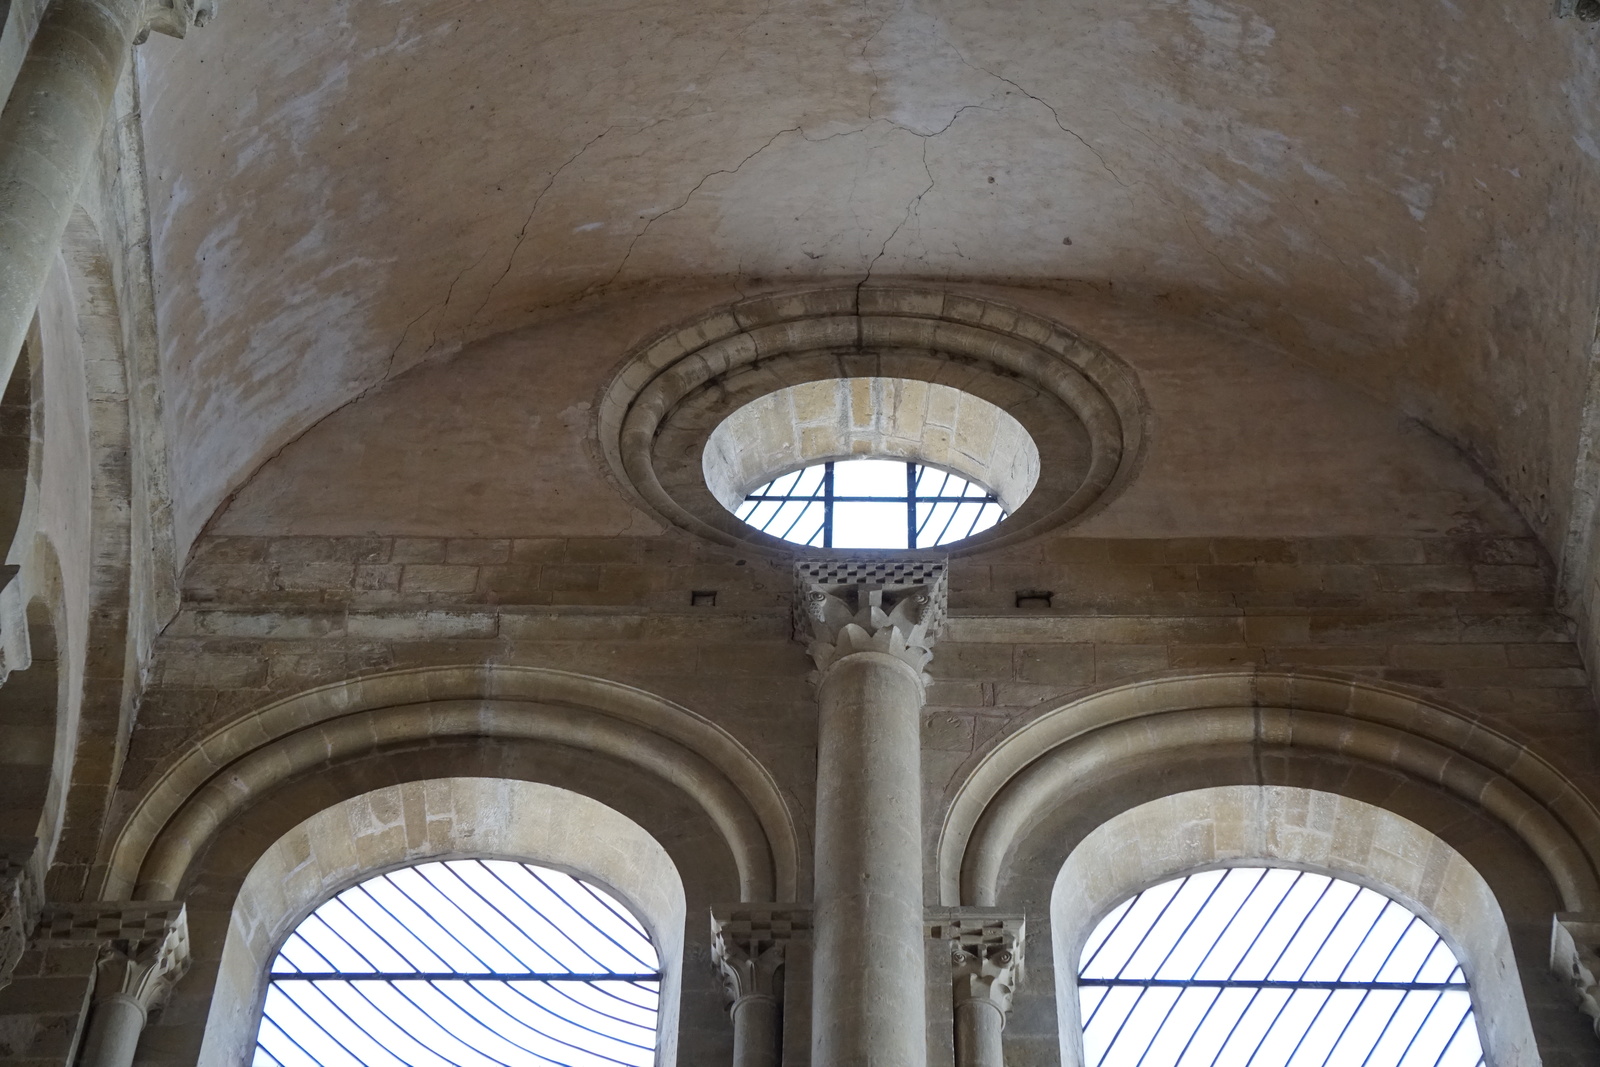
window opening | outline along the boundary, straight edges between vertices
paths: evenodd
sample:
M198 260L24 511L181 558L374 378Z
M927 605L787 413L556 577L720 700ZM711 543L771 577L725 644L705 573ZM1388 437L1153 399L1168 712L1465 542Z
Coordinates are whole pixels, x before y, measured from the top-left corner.
M938 468L906 461L873 459L826 462L776 478L748 493L735 515L758 530L797 544L827 548L917 549L953 543L987 530L1007 516L996 495L977 484Z
M609 893L563 872L512 861L461 860L426 863L366 880L322 904L292 932L272 966L253 1064L262 1067L645 1067L654 1064L661 971L658 955L641 923Z
M1463 968L1439 935L1405 906L1368 888L1307 871L1239 867L1201 872L1147 889L1116 909L1097 925L1082 953L1078 978L1086 1065L1093 1067L1483 1067L1485 1061Z

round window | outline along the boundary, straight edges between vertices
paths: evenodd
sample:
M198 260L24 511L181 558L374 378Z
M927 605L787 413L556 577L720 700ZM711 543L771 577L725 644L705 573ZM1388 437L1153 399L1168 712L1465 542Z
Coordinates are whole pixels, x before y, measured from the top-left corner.
M961 554L1011 545L1087 515L1119 491L1135 473L1145 437L1144 401L1136 379L1115 355L1061 324L976 295L919 289L849 286L756 297L710 311L645 343L628 357L597 400L597 443L620 489L662 519L713 541L789 554L797 544L815 549L947 549Z
M1039 478L1039 452L1024 426L998 406L955 388L917 380L882 378L819 380L771 392L731 413L711 434L702 459L706 484L722 505L755 530L803 546L848 549L924 549L965 540L997 525L1025 501Z

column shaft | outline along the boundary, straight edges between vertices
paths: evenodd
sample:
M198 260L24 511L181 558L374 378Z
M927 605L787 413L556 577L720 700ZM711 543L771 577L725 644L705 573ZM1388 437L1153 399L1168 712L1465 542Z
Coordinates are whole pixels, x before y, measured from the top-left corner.
M732 1018L734 1029L734 1067L779 1067L778 1003L770 996L755 995L742 998L732 1008Z
M967 999L955 1003L955 1067L1004 1067L1002 1038L1005 1016L1000 1007L988 999Z
M0 117L0 389L10 377L68 223L73 205L97 145L118 83L143 20L143 0L55 0L48 7Z
M146 1012L136 996L125 993L117 993L110 996L95 999L91 1012L88 1031L79 1061L82 1067L129 1067L133 1064L140 1036L146 1022Z
M920 716L924 695L920 672L892 654L868 651L843 656L828 667L819 687L819 754L814 926L813 1067L913 1067L926 1061L925 957L922 890Z

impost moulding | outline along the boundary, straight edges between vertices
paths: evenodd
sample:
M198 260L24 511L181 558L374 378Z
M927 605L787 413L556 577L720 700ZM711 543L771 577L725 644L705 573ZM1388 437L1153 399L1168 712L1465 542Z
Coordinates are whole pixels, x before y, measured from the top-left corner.
M713 908L711 913L712 961L724 985L724 991L731 1009L750 997L776 1001L782 1000L781 971L786 961L787 947L792 941L810 939L810 909L771 905L737 905Z
M943 558L845 558L796 562L795 632L797 639L804 640L821 676L841 658L860 652L881 652L897 657L921 673L931 658L933 645L943 625L947 604L947 560Z

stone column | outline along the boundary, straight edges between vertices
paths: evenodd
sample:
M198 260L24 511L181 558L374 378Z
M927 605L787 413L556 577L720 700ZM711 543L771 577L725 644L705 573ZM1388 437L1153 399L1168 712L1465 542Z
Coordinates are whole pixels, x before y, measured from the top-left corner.
M780 1060L784 967L790 942L809 936L810 911L801 909L757 906L738 906L712 909L712 959L723 982L734 1027L734 1048L733 1067L778 1067Z
M152 29L179 37L211 13L211 0L51 0L0 114L0 389L8 382L39 300L133 45Z
M161 1003L190 964L186 916L182 903L131 903L57 906L47 908L38 934L41 941L64 943L94 942L100 945L87 1034L77 1062L83 1067L131 1067L148 1014Z
M956 1067L1004 1067L1002 1035L1014 992L1022 976L1025 927L1022 917L985 914L974 910L929 922L929 936L949 942L951 954L955 1060Z
M926 666L943 610L946 571L943 560L866 560L805 561L797 565L797 603L812 638L809 649L818 669L818 768L815 858L812 1067L915 1067L926 1062L926 1026L920 737Z

